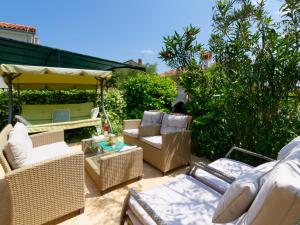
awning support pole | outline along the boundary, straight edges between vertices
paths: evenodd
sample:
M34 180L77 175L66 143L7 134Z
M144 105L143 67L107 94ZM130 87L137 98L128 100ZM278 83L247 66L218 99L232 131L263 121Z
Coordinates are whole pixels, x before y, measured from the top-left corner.
M8 104L9 108L8 117L8 123L10 124L12 123L13 111L13 103L12 88L12 82L13 78L12 75L7 75L8 87Z
M100 112L103 112L104 115L106 120L108 121L110 132L113 133L112 126L107 114L104 107L104 79L101 79L100 82L100 93L101 107Z

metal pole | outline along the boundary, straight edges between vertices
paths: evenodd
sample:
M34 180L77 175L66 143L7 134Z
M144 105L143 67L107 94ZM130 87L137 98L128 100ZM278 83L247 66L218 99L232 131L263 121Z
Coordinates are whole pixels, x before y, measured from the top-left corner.
M100 81L100 96L101 104L101 108L100 112L104 112L104 81L102 78Z
M100 82L100 92L101 106L101 110L100 108L99 112L103 112L104 115L106 120L108 121L110 132L113 133L113 131L111 123L105 110L104 105L104 79L101 79Z
M13 77L11 75L7 75L8 85L8 105L9 109L8 116L8 123L10 124L12 123L13 109L13 104L12 89L12 83Z

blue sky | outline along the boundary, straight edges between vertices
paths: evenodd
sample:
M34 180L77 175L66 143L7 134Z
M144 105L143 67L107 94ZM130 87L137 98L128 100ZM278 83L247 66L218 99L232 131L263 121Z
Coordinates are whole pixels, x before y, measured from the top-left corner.
M161 49L162 45L162 36L173 34L174 30L181 31L184 26L192 24L201 28L201 33L199 37L199 42L207 44L211 30L211 24L213 0L97 0L50 0L46 1L34 0L28 0L24 1L16 0L1 0L1 9L0 21L36 26L40 40L40 44L52 47L54 47L122 62L131 59L143 58L143 62L157 63L159 73L168 70L167 66L158 57L158 53ZM275 17L279 17L278 10L281 0L268 0L267 7L271 14Z

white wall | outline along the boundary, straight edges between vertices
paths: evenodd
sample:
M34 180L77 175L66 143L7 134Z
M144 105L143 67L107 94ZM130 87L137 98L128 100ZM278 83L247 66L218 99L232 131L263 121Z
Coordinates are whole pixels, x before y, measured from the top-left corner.
M11 39L15 40L20 41L31 43L38 44L38 39L33 33L29 33L20 31L16 31L12 30L2 29L0 27L0 37L8 38Z

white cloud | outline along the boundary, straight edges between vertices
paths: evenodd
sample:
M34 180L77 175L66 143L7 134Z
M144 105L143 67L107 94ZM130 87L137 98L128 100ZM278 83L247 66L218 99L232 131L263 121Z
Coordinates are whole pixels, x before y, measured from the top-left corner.
M141 50L140 53L143 54L147 55L151 55L155 54L155 52L151 50Z

